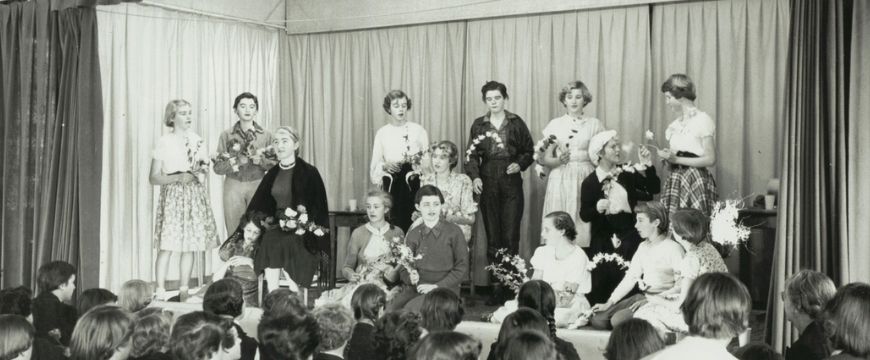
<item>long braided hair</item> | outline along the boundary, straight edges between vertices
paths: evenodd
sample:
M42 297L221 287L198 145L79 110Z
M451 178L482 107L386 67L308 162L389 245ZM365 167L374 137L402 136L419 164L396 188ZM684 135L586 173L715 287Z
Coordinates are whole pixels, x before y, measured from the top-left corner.
M554 290L548 283L542 280L532 280L523 284L520 288L517 301L519 307L526 307L536 310L547 320L549 327L551 340L554 340L556 336L556 328L554 315L556 306L556 299Z

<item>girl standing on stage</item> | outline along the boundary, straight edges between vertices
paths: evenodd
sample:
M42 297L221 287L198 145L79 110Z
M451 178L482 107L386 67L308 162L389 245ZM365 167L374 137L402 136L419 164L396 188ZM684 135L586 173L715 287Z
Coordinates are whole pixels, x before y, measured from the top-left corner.
M210 250L219 244L216 226L204 181L208 168L209 158L201 137L192 131L192 109L189 102L180 99L170 101L166 107L163 122L173 130L159 139L154 151L149 180L152 185L160 185L160 195L157 206L157 214L155 224L154 245L159 251L156 263L157 295L165 293L165 282L171 253L180 251L180 298L187 299L188 283L193 266L193 253Z
M665 97L666 104L680 116L670 124L666 131L666 137L669 142L669 148L658 150L658 156L669 163L670 174L665 183L663 194L661 200L671 215L679 208L695 208L709 216L718 197L715 179L708 168L716 164L715 138L716 132L715 123L709 115L697 109L694 102L696 98L695 86L690 78L683 74L673 74L662 85L661 90Z
M543 149L539 148L535 149L539 153L538 163L550 169L543 209L544 215L557 211L563 211L569 214L576 225L577 234L575 244L584 247L589 247L589 224L579 219L580 187L582 182L595 168L590 159L587 151L590 139L596 134L605 130L603 123L598 119L584 115L584 108L592 101L592 95L582 81L572 81L559 92L559 100L568 112L564 115L551 120L542 132L545 138L555 137L555 141Z
M370 168L370 175L372 183L380 187L391 194L393 198L393 207L391 213L393 223L406 232L412 223L411 216L414 211L414 195L420 186L418 177L410 177L415 161L429 145L428 133L421 125L407 120L406 116L412 105L411 99L401 90L392 90L384 97L383 108L390 116L390 123L380 128L375 135Z

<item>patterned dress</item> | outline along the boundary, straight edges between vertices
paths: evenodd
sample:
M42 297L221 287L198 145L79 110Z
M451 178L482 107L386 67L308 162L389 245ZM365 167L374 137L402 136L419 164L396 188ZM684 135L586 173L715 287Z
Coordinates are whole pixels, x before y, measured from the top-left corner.
M670 166L671 172L665 183L661 200L668 210L669 214L673 214L678 208L692 208L700 210L707 216L711 214L713 206L718 199L716 183L711 172L706 168L702 168L672 164ZM710 116L703 112L695 110L685 114L670 124L666 131L670 149L677 157L699 157L705 155L702 143L705 138L715 138L715 124Z
M605 130L602 122L596 118L584 117L578 119L566 114L561 117L551 120L542 132L545 138L554 135L557 140L554 150L557 157L566 152L570 153L570 159L568 163L555 168L549 172L543 210L543 216L555 211L563 211L568 213L575 222L577 231L576 244L582 247L588 247L590 242L589 224L579 219L580 197L580 189L582 182L595 168L590 159L588 153L589 140L596 134Z
M466 241L470 240L472 233L472 226L475 220L475 215L478 209L477 203L473 201L473 192L472 181L467 175L451 172L446 183L439 183L436 174L428 174L421 179L421 185L432 185L438 188L444 196L445 200L443 210L445 214L445 219L459 226L462 231ZM415 219L419 217L419 212L415 212Z
M179 252L206 251L216 247L219 243L215 219L208 198L208 192L203 182L204 176L199 179L186 183L173 183L161 185L156 215L154 237L154 247L160 250ZM183 134L170 133L161 137L153 153L153 158L162 162L162 172L166 174L176 174L191 171L199 161L208 162L207 151L199 135L190 132Z
M677 281L685 285L684 279L693 280L705 273L714 272L728 272L727 268L720 254L710 242L703 241L696 245L688 244L688 249L682 261L675 270ZM635 312L634 317L647 320L655 327L662 330L687 333L688 329L680 309L681 299L676 299L667 304L648 303L640 308Z

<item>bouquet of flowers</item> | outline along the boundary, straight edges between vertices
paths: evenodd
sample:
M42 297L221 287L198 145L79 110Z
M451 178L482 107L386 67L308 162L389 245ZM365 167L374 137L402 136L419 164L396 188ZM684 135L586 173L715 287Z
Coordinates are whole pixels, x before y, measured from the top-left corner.
M750 228L739 221L739 210L743 207L742 200L725 200L714 203L712 214L710 218L710 233L712 242L728 250L727 253L739 244L746 242L750 234Z
M478 146L484 141L488 139L496 144L496 146L503 149L505 147L503 142L497 132L489 130L484 134L478 135L472 142L466 152L466 162L470 161L471 156L476 155Z
M205 178L209 171L209 162L198 157L203 144L201 139L196 141L195 143L190 143L189 138L185 145L187 149L187 159L191 169L188 172L195 176L200 183L205 183Z
M412 284L416 285L420 275L414 266L416 261L422 259L422 254L415 255L410 247L407 246L401 237L394 237L390 242L390 253L393 262L406 268L412 280Z
M290 207L286 208L278 214L278 223L282 230L288 232L293 231L295 234L300 235L310 232L316 236L321 237L325 235L328 231L328 230L310 220L305 206L299 205L295 210Z
M518 255L512 255L508 254L507 249L503 248L497 251L496 255L499 260L497 263L492 263L484 268L489 271L503 284L507 286L516 293L524 282L529 280L527 267L525 261Z
M535 146L536 150L532 158L536 161L540 159L540 154L545 152L549 147L557 141L557 137L551 134L547 137L538 141ZM542 178L546 176L544 172L544 167L536 163L534 168L539 177Z
M620 268L624 270L630 266L630 262L626 260L619 255L614 253L597 253L587 265L587 270L591 271L595 269L600 264L603 262L611 262L615 264Z

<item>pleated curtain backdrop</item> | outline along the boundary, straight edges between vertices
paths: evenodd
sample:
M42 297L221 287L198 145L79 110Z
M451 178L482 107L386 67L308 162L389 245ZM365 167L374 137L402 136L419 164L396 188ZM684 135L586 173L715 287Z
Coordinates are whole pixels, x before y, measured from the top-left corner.
M851 282L857 281L870 282L870 261L866 258L870 251L870 242L866 241L870 230L870 209L866 204L870 204L870 172L870 142L870 122L866 121L866 114L870 114L870 72L864 69L870 69L870 1L854 1L851 35L850 80L849 102L848 106L849 130L846 138L848 159L848 194L847 198L849 223L846 249L848 258L847 279Z
M106 119L103 160L106 165L102 179L102 221L100 225L100 285L117 291L123 282L132 279L152 280L156 253L152 245L155 210L159 188L148 183L152 153L159 137L169 131L162 123L164 107L172 99L182 98L191 102L193 110L193 130L203 138L210 154L215 153L220 133L234 124L237 119L231 108L236 95L248 91L258 96L260 109L256 121L269 130L278 125L278 31L136 5L122 5L98 10L100 46ZM223 177L212 174L208 180L210 200L221 239L225 239L222 199ZM214 251L198 257L193 278L211 275L210 263L218 258ZM171 268L167 279L177 279L178 270Z

